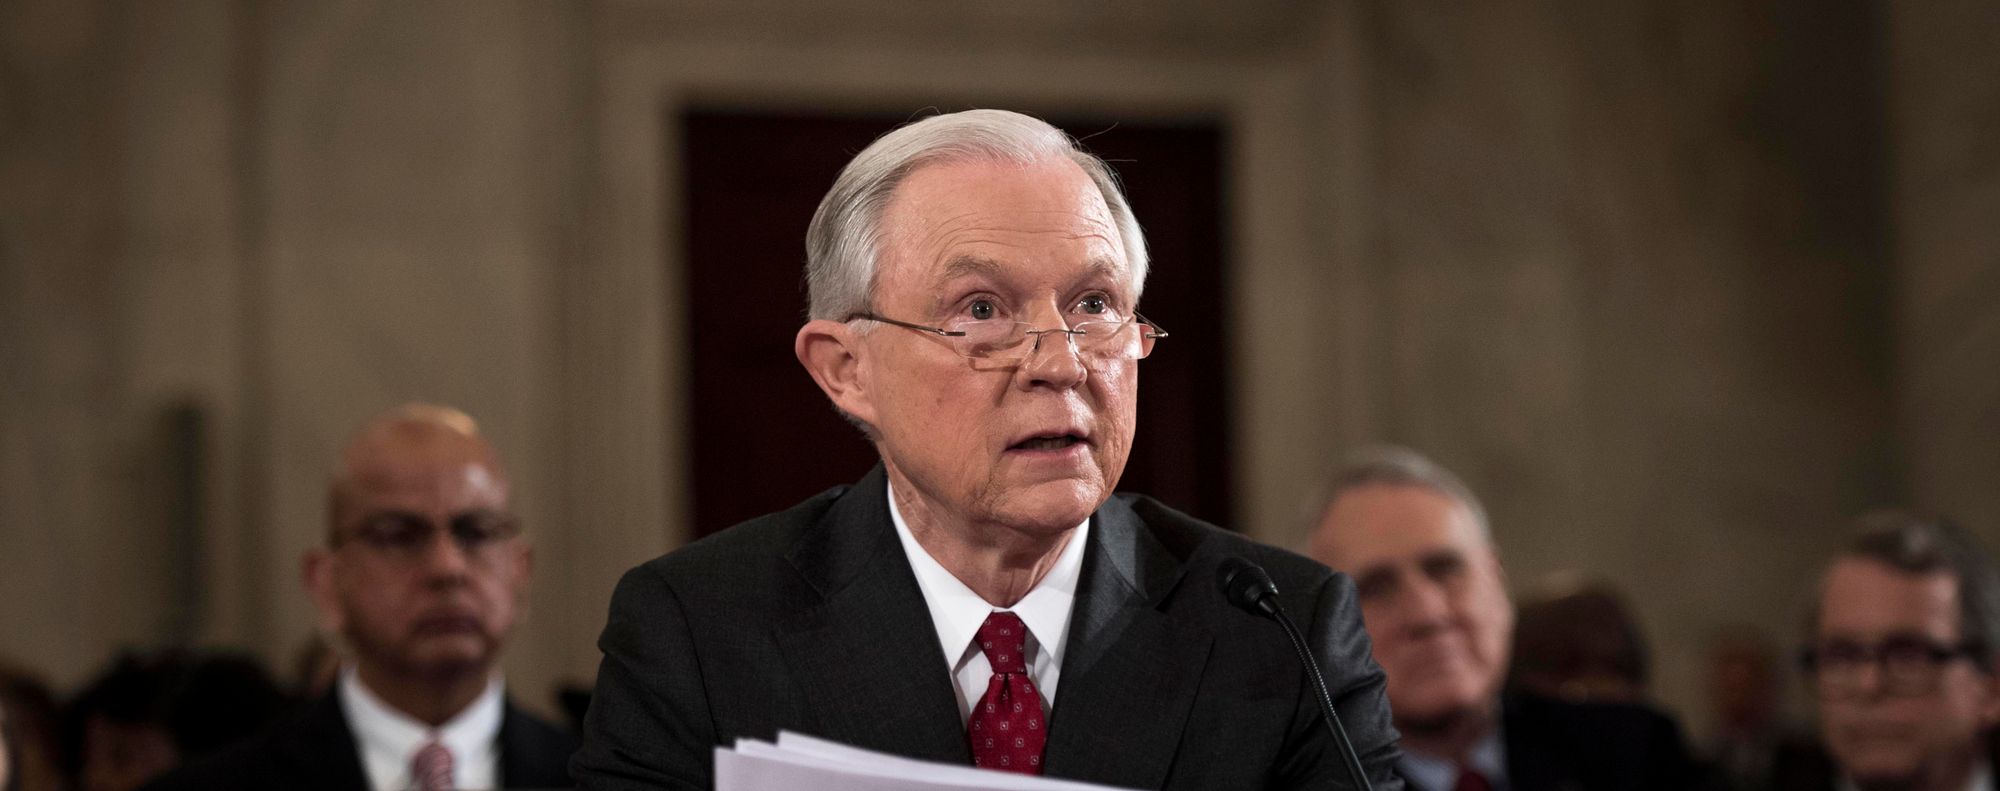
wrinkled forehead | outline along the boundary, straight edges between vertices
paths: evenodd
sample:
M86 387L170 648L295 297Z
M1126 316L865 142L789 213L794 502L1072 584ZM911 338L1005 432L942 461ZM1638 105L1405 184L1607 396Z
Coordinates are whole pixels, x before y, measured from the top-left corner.
M913 171L898 186L881 217L882 240L877 257L877 284L934 290L963 279L981 279L1024 287L1061 287L1094 277L1127 291L1135 284L1120 230L1098 186L1075 163L1065 159L1026 164L972 160L928 164Z
M976 253L961 252L947 257L932 267L914 266L918 271L912 279L918 285L941 293L957 283L976 282L1005 290L1028 292L1047 290L1063 291L1086 285L1122 291L1128 288L1130 280L1129 268L1124 265L1122 258L1109 254L1094 254L1053 266L1031 266L1026 262Z

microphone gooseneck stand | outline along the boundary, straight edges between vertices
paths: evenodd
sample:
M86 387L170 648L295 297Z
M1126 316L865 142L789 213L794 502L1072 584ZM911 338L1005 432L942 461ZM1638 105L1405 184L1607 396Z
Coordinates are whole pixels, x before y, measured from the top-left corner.
M1232 605L1258 616L1270 618L1278 623L1289 639L1312 684L1330 732L1346 767L1352 787L1361 791L1372 791L1372 787L1333 704L1322 673L1302 633L1284 611L1277 598L1278 589L1263 568L1241 557L1229 557L1218 566L1218 578L1224 596Z

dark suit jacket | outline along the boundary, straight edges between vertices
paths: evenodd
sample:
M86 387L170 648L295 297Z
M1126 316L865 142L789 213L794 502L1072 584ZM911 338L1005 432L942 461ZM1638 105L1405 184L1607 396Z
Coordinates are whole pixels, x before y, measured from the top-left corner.
M1574 703L1528 695L1510 695L1501 702L1502 724L1510 791L1682 791L1707 787L1709 781L1690 758L1677 725L1667 716L1645 706L1596 703Z
M369 788L356 745L335 692L321 698L268 730L208 758L186 765L149 784L145 791L293 789L299 791L364 791ZM521 710L508 701L500 729L500 781L506 789L571 788L567 764L578 743L574 735Z
M574 772L582 789L710 789L714 747L745 737L770 740L781 728L920 759L970 765L970 752L941 646L920 589L890 521L884 472L879 466L856 485L828 491L784 512L747 522L628 571L617 587L600 645L604 655ZM1287 609L1304 624L1342 718L1378 789L1399 788L1391 770L1397 753L1380 670L1372 661L1351 582L1323 566L1196 521L1143 497L1119 495L1094 514L1044 755L1046 774L1136 788L1229 789L1346 787L1344 770L1291 646L1278 625L1231 608L1218 593L1216 566L1225 556L1242 555L1262 564L1276 580Z

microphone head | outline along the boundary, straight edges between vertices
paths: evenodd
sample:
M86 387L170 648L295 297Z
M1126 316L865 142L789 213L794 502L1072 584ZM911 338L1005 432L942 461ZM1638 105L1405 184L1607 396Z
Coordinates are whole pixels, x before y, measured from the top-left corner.
M1261 566L1239 556L1233 556L1224 559L1218 566L1218 580L1225 599L1238 608L1260 616L1270 616L1276 612L1278 588Z

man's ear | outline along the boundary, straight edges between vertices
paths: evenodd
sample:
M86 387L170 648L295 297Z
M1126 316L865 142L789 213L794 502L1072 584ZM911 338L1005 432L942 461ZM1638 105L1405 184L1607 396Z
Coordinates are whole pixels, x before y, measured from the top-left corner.
M333 567L337 560L329 549L316 547L307 551L302 559L302 582L317 612L320 626L325 634L336 637L344 634L345 624L344 612L339 599Z
M802 327L795 338L795 355L837 409L869 425L876 425L875 414L866 384L863 368L861 338L848 324L826 320L812 320Z

